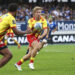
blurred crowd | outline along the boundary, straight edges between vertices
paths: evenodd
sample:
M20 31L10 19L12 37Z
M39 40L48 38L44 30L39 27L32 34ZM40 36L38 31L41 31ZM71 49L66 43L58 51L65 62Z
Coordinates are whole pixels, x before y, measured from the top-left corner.
M43 4L40 4L41 7L43 7L44 10L42 12L43 14L46 14L47 19L48 17L52 17L54 20L75 20L75 9L73 9L71 7L69 7L69 5L63 4L62 5L60 4L55 5L55 4L49 3L43 5ZM31 18L33 15L32 15L32 10L36 5L32 5L32 4L22 4L22 5L19 5L18 10L17 11L16 19L17 21L24 21L27 22L29 18ZM7 12L7 9L4 8L2 7L0 7L0 16L4 14ZM44 7L43 7L44 6Z

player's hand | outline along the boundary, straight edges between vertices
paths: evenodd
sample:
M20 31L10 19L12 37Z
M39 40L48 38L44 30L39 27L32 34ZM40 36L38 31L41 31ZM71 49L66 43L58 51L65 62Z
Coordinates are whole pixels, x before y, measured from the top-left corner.
M25 34L29 34L33 31L31 30L27 30L26 29Z
M39 40L42 39L42 36L39 36L38 38Z
M32 32L31 28L27 27L27 30L25 31L28 35L29 34Z

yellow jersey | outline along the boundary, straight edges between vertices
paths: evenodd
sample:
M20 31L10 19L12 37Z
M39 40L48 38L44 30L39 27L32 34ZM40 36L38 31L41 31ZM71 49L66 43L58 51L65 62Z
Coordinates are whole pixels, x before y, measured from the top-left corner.
M14 27L16 27L16 21L14 17L14 16L11 15L13 14L8 13L0 17L0 42L2 40L4 36L7 32L7 30L11 28L12 29Z
M38 36L39 35L40 35L43 29L46 29L47 27L47 22L45 18L41 17L40 16L40 20L38 21L35 20L35 17L34 17L28 20L28 28L29 26L32 30L32 33L31 34L36 36L37 38ZM42 24L42 30L41 31L35 29L35 25L38 23Z
M13 33L13 30L11 28L6 32L9 33Z

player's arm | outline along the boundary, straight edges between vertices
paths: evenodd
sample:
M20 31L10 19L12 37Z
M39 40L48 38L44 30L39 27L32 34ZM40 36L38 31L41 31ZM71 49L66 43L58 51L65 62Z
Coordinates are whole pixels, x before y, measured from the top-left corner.
M21 31L16 28L16 22L15 18L11 18L9 23L10 27L16 35L22 35L26 34L31 33L31 31L29 27L28 27L26 31Z
M26 31L22 31L18 30L15 26L13 29L12 27L13 32L17 35L22 35L31 33L31 29L28 27Z
M43 37L47 35L47 21L45 20L44 19L43 26L44 31L42 35L38 37L38 39L42 39Z
M52 32L54 33L57 29L57 26Z
M44 29L44 31L42 35L41 36L40 35L41 39L45 36L47 35L47 29Z
M53 34L57 29L57 26L55 21L54 25L54 29L52 30Z
M27 30L31 32L32 33L33 32L32 29L33 25L32 27L32 22L30 20L32 19L29 19L28 22Z
M50 29L51 28L47 27L47 33L46 38L48 38L49 33Z

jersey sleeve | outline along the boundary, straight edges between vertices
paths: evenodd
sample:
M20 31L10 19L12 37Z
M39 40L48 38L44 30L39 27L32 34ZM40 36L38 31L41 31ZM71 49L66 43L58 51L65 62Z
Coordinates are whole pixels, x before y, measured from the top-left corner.
M31 19L29 19L28 22L28 28L29 26L32 30L32 26Z
M16 26L16 22L15 18L12 18L9 23L10 27L11 28L17 27Z
M43 29L47 29L47 22L44 18L43 25Z

